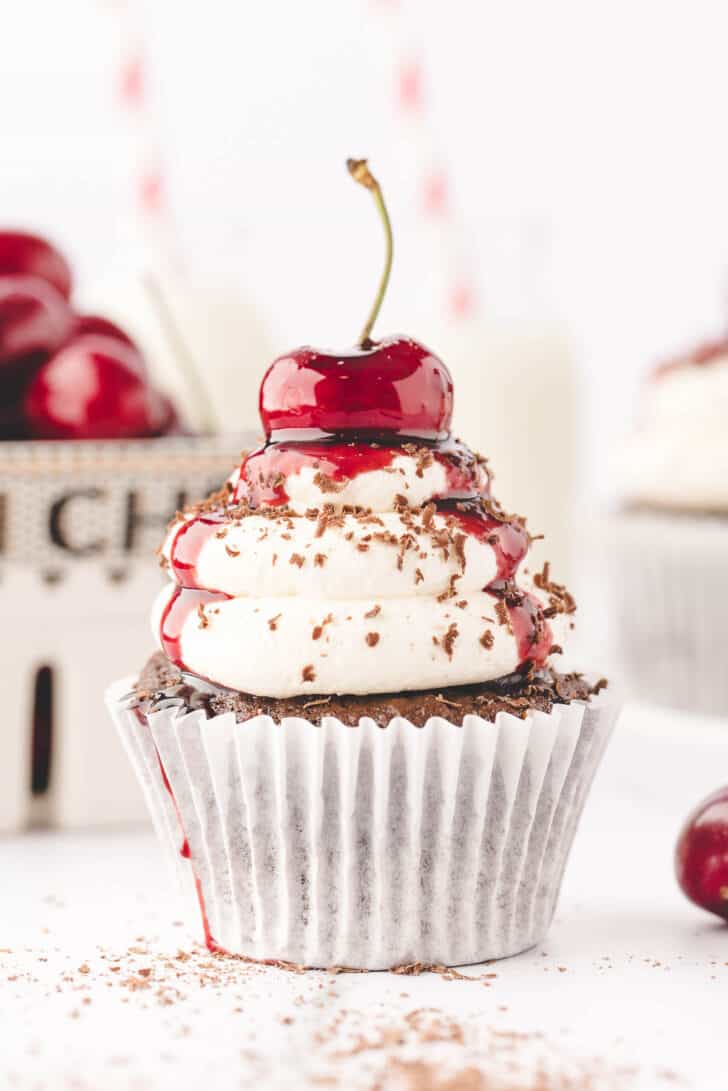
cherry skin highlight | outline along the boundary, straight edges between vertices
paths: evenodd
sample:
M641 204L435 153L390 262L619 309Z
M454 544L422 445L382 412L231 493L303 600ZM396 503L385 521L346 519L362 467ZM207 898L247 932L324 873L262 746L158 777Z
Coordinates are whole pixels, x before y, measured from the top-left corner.
M45 439L117 439L150 437L166 433L176 423L173 407L166 397L147 385L143 359L136 349L113 338L87 334L67 344L39 368L26 393L24 404L26 421L32 436Z
M421 344L405 336L397 336L338 355L305 346L273 361L261 383L259 407L266 437L291 430L317 430L324 433L344 433L372 431L432 439L442 438L449 432L453 406L453 384L449 371L442 361Z
M50 284L38 277L26 276L0 276L0 383L9 366L20 360L38 354L49 354L55 351L70 335L74 327L74 316L63 296Z
M136 345L132 338L120 327L110 320L98 315L81 315L77 317L73 334L74 338L88 334L100 335L113 338L136 349Z
M719 916L728 921L728 787L724 787L706 798L689 816L680 834L676 847L675 860L676 876L681 889L688 899L700 907Z
M0 276L17 275L38 277L53 286L67 301L70 297L72 281L71 270L63 255L44 239L26 232L8 231L0 231Z

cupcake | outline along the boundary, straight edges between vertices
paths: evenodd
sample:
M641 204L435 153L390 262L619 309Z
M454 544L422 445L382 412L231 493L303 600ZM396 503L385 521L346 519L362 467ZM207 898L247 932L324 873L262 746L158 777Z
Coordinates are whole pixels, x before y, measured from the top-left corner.
M109 690L109 706L140 779L160 837L179 877L197 933L214 950L317 967L386 968L413 962L456 965L511 955L540 941L550 924L576 823L617 712L601 682L553 666L573 626L574 601L548 570L528 572L530 538L523 519L504 512L493 497L488 464L450 434L454 390L447 368L433 353L406 336L373 341L370 334L386 284L391 249L384 276L357 348L341 355L304 347L274 361L263 378L259 405L266 443L246 457L220 492L178 514L160 551L171 578L153 606L153 631L160 649L134 679L124 679ZM364 161L349 161L353 176L372 191L391 237L381 194Z
M620 451L618 468L622 505L612 523L610 558L619 655L626 683L636 696L675 708L720 716L728 715L728 637L723 619L728 596L728 339L713 341L656 368L644 388L639 425Z

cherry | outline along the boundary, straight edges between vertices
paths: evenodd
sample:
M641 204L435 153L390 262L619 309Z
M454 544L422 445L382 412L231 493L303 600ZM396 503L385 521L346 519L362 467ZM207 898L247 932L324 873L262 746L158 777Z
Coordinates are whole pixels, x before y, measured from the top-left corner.
M728 920L728 787L724 787L706 798L689 816L680 834L676 848L675 861L677 880L684 894L697 905Z
M432 352L414 340L400 335L375 343L370 336L386 290L391 269L393 248L391 226L380 188L364 160L348 160L347 165L352 177L372 193L384 226L386 242L385 265L375 300L356 349L343 353L322 351L309 347L302 347L274 361L267 371L261 384L259 410L266 437L291 430L313 430L330 433L395 432L401 435L433 439L443 438L449 432L453 405L453 384L448 369Z
M70 268L64 257L44 239L24 232L0 231L0 276L15 275L25 275L38 277L50 284L68 301L71 293L71 273Z
M0 439L14 439L25 438L26 432L22 403L24 391L37 369L65 340L73 329L74 318L64 298L52 285L37 277L23 276L0 276Z
M87 334L95 334L110 337L120 341L134 348L138 347L130 336L120 327L109 319L95 315L81 315L77 317L73 334L74 338Z
M264 376L260 391L260 415L266 435L288 429L316 429L324 432L387 431L433 439L441 438L449 432L453 405L453 383L446 366L424 346L409 338L397 336L340 355L303 347L274 361Z
M74 327L74 317L65 299L50 283L37 277L27 276L0 276L0 382L8 365L39 353L46 354L54 352L70 335Z
M169 399L146 384L144 362L138 350L114 338L86 333L66 345L38 369L25 395L24 406L27 424L33 437L47 439L119 439L162 435L176 426L176 415Z

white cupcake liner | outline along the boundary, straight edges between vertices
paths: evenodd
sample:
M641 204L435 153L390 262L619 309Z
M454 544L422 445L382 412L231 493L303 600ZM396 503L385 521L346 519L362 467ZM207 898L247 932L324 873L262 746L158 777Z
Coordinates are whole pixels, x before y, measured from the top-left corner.
M609 523L609 562L615 618L615 650L626 686L635 697L662 705L708 715L728 716L728 518L625 512L614 516Z
M318 725L295 717L278 724L265 715L237 724L232 712L212 717L171 707L145 716L122 700L131 688L128 679L109 689L108 705L143 786L157 831L180 879L189 917L200 939L211 938L224 950L263 960L283 960L308 966L382 969L412 962L457 965L503 957L529 948L543 937L552 918L568 853L591 780L616 719L617 707L603 696L554 708L550 714L533 711L523 720L502 711L493 723L469 714L460 726L432 717L422 729L399 717L383 729L367 718L352 728L329 716ZM199 924L207 917L207 936Z

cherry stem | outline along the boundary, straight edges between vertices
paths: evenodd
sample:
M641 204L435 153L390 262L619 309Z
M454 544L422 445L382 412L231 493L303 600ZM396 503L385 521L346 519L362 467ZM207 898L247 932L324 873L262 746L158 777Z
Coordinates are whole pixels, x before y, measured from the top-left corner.
M384 228L386 245L385 262L384 268L373 305L358 341L359 347L366 348L371 345L371 333L381 307L387 288L391 271L393 255L393 240L391 224L379 183L369 170L367 159L358 160L349 158L347 162L347 167L354 180L372 192Z

